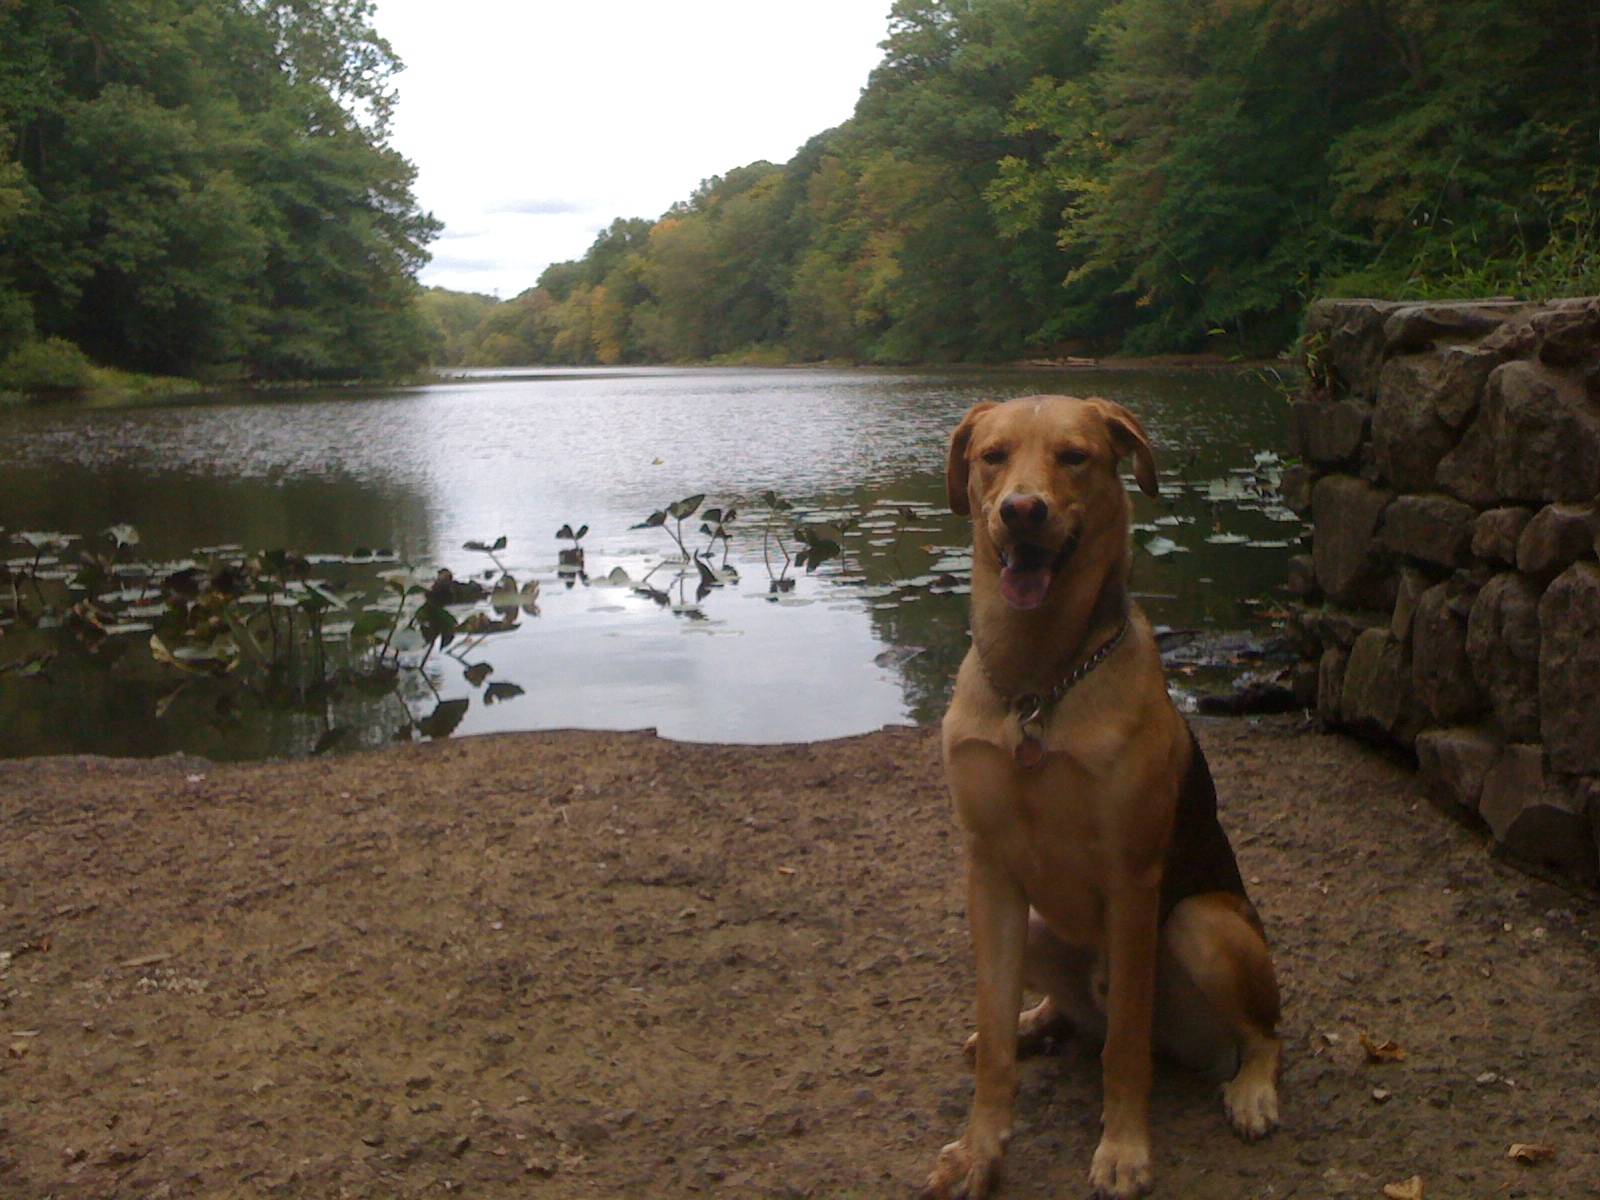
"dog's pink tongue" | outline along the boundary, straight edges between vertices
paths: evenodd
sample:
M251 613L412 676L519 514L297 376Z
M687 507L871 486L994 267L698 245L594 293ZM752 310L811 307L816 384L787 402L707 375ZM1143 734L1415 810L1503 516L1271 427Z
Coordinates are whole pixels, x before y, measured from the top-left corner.
M1003 598L1014 608L1022 610L1031 610L1043 603L1052 581L1052 573L1048 567L1039 567L1028 569L1007 566L1002 569L1000 575L1000 585Z

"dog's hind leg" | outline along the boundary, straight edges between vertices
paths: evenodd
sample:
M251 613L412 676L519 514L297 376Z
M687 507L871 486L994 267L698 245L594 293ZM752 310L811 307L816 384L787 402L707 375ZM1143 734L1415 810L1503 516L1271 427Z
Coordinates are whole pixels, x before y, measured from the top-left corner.
M1027 990L1044 995L1037 1005L1022 1010L1018 1019L1017 1050L1019 1057L1039 1052L1051 1040L1077 1032L1096 1042L1103 1042L1105 1034L1103 972L1097 972L1097 955L1091 947L1070 945L1058 936L1037 912L1030 910L1024 961L1024 983ZM966 1041L965 1052L971 1058L976 1052L978 1038L976 1032Z
M1224 1108L1238 1135L1252 1141L1271 1131L1279 1120L1276 1088L1281 1045L1275 1031L1279 1013L1279 994L1266 944L1244 899L1227 893L1212 893L1187 898L1175 907L1163 928L1161 964L1158 973L1158 1035L1164 1048L1193 1067L1209 1073L1233 1073L1223 1087Z
M1073 945L1062 939L1037 912L1030 912L1025 968L1026 987L1045 996L1040 1003L1022 1013L1019 1022L1019 1046L1035 1047L1046 1039L1075 1031L1096 1042L1104 1042L1106 1024L1103 970L1099 969L1098 956L1093 947Z

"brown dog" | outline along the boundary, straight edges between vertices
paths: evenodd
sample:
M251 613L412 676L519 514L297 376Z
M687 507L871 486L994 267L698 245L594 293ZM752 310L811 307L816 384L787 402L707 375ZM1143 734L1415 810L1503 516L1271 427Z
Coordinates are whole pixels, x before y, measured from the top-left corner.
M1276 1125L1279 996L1264 936L1216 814L1214 788L1195 737L1169 699L1150 625L1129 596L1130 502L1117 468L1130 455L1141 490L1158 495L1155 462L1143 427L1128 410L1104 400L1034 397L973 407L951 438L948 463L949 506L973 521L972 639L942 728L945 768L965 837L969 919L977 973L976 1093L965 1135L942 1150L924 1195L982 1198L994 1180L1010 1127L1019 1049L1066 1022L1103 1039L1103 1133L1088 1176L1097 1197L1134 1197L1149 1186L1148 1108L1153 1041L1194 1066L1232 1076L1222 1090L1227 1116L1243 1138L1259 1138ZM1019 1017L1024 980L1046 998Z

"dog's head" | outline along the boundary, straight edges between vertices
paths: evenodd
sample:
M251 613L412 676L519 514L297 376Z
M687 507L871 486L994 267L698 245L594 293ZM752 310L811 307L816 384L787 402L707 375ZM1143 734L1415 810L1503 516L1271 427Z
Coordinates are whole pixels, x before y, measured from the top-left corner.
M1076 558L1091 559L1090 566L1103 567L1125 555L1130 505L1118 471L1121 460L1132 455L1138 485L1151 498L1159 495L1157 472L1148 438L1138 418L1120 405L1101 399L1040 396L973 406L951 437L946 483L952 512L973 517L975 551L994 553L1002 597L1013 609L1037 609Z

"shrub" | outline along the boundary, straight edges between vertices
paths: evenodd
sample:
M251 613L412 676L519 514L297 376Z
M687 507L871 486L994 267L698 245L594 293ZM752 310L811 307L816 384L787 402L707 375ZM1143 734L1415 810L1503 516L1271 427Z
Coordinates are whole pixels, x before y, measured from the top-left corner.
M51 338L25 343L0 362L0 389L28 394L64 392L82 390L93 382L93 364L75 344L62 338Z

